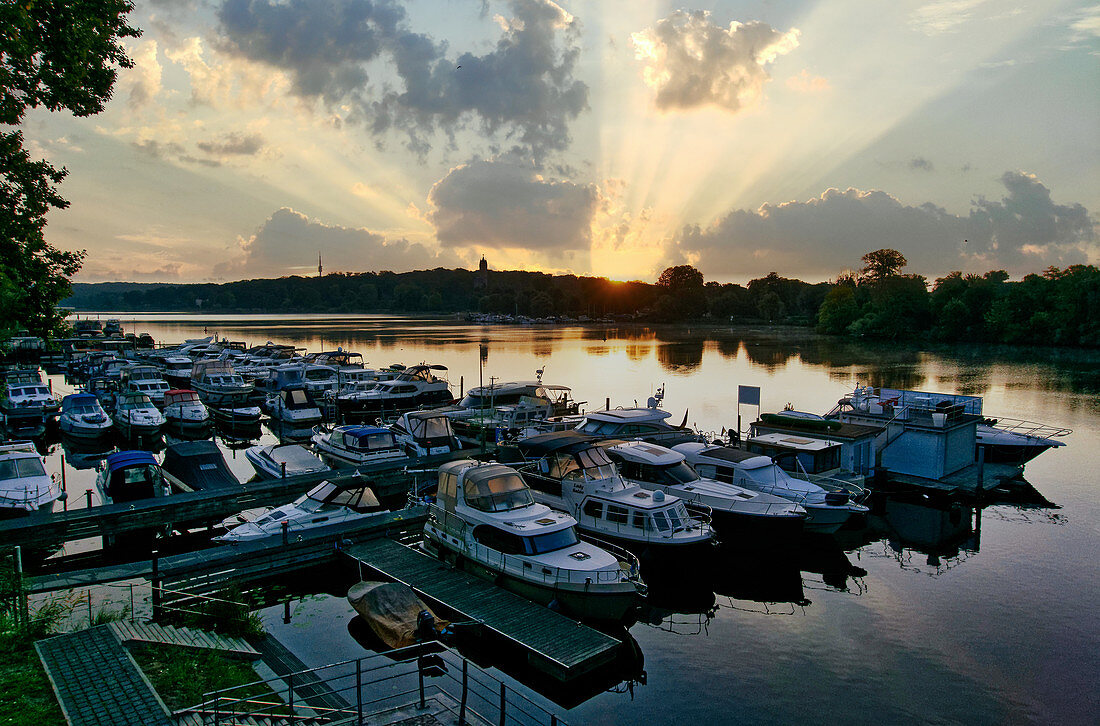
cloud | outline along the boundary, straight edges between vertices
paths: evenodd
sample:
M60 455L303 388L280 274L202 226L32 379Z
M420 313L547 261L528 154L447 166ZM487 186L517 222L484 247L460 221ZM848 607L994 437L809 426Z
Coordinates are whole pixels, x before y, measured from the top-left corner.
M687 226L677 235L668 263L691 261L709 277L724 279L742 279L772 272L818 280L847 265L854 265L865 252L884 247L899 249L910 261L909 271L934 276L955 269L985 270L1002 267L1014 274L1039 271L1048 266L1082 263L1100 256L1088 211L1081 204L1063 205L1053 203L1049 190L1032 175L1021 172L1007 172L1000 178L1008 193L998 202L977 198L967 216L955 215L931 203L910 207L882 190L828 189L820 197L803 202L763 205L758 210L735 209L709 227Z
M646 84L656 91L655 101L658 108L664 110L688 110L710 105L733 112L755 105L762 98L764 85L770 78L765 66L797 47L800 30L792 29L783 33L760 21L744 23L734 21L725 29L711 22L709 11L691 11L677 10L651 28L632 34L636 58L645 63L643 74Z
M122 70L119 74L116 90L117 96L125 96L131 109L136 109L145 105L160 93L162 86L162 68L158 59L158 45L156 40L146 40L126 48L128 53L134 64L133 68Z
M930 160L922 156L915 156L907 162L907 167L913 171L921 171L930 172L934 170L934 165Z
M795 91L803 93L816 93L830 90L831 87L827 79L817 76L812 76L807 69L803 69L800 74L787 78L786 85L790 88Z
M241 254L237 259L214 266L214 276L255 277L294 274L313 270L318 251L322 254L326 269L350 271L400 271L461 266L465 262L449 250L434 251L421 244L401 239L387 239L385 235L365 229L325 224L284 206L277 210L247 239L238 239Z
M548 180L539 175L532 164L513 159L488 161L480 160L454 168L431 188L428 199L432 207L427 219L436 227L437 238L445 245L524 249L542 253L590 249L592 238L592 222L602 200L596 185Z
M220 138L197 142L196 145L199 150L214 156L254 156L264 149L265 142L263 136L257 133L245 134L238 132L224 133Z
M914 9L910 16L910 26L927 35L934 35L943 33L956 32L959 27L971 19L974 10L984 4L987 0L937 0Z
M488 134L514 139L535 154L565 148L569 141L568 124L587 108L587 86L572 76L579 52L577 41L578 26L573 17L549 0L509 0L512 18L496 18L503 29L494 49L482 56L469 51L450 58L447 45L410 29L403 6L393 0L337 0L320 4L305 0L225 0L218 13L226 51L282 69L290 76L292 92L299 97L322 100L330 109L342 111L348 120L362 122L376 135L399 129L408 135L408 146L422 154L431 146L427 137L441 130L452 142L456 131L472 119ZM379 81L371 86L368 67L381 63L400 80L400 89Z

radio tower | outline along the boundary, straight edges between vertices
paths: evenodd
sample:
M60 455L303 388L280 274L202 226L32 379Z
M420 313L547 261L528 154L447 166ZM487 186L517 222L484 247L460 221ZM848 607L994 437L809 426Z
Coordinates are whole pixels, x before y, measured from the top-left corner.
M322 261L321 257L321 253L319 251L318 256L318 278L322 277L323 273Z

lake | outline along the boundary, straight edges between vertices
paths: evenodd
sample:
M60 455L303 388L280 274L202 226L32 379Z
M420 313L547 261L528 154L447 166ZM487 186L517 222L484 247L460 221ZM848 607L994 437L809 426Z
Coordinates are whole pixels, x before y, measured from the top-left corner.
M1028 464L1024 477L1053 507L995 503L978 511L909 497L886 501L863 526L807 543L791 556L758 551L726 553L712 579L629 628L644 658L645 683L596 693L563 714L569 724L681 723L1097 723L1100 718L1100 626L1094 613L1100 588L1100 354L1075 351L920 346L829 339L799 329L617 326L480 326L453 319L370 316L104 315L121 318L125 331L148 332L160 343L212 334L249 343L291 343L311 351L339 347L361 352L371 367L424 362L446 365L456 393L482 382L533 379L540 368L545 382L567 385L588 408L642 405L660 387L665 387L664 409L702 431L717 432L738 424L737 385L759 386L764 413L791 403L800 410L824 413L857 384L981 395L986 415L1027 419L1073 429L1064 448L1047 452ZM364 654L346 628L353 612L342 598L319 595L296 602L290 624L283 623L281 606L264 612L267 627L311 666ZM93 473L65 465L70 489L77 498ZM240 454L227 456L238 477L252 473ZM756 406L743 406L745 426L756 416ZM48 459L52 472L60 468L59 450ZM55 389L70 390L55 376Z

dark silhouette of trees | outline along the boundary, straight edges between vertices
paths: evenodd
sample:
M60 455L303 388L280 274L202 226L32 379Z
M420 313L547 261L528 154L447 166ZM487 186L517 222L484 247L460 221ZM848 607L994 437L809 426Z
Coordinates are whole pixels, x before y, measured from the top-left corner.
M871 282L876 282L900 274L901 269L906 266L907 260L899 251L888 248L884 248L867 253L861 257L864 266L860 272L861 278Z

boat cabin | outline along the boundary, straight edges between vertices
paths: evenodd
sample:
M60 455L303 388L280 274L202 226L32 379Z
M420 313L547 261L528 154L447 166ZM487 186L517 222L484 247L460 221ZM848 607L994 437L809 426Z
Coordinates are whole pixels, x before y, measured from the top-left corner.
M394 433L384 428L365 426L345 426L336 428L327 436L329 444L333 447L345 449L352 452L364 454L387 451L399 450Z
M430 411L414 411L403 414L393 426L392 430L402 440L410 454L425 455L441 454L456 450L459 446L449 418L441 413Z
M189 389L176 389L165 392L165 406L189 404L200 404L201 400L197 392Z
M751 437L745 441L745 447L748 451L765 455L771 457L780 467L789 472L804 472L810 475L827 473L839 469L841 465L841 446L830 441L789 434L774 433Z
M470 459L443 464L439 470L437 501L446 511L453 512L459 503L483 512L506 512L535 504L530 489L516 470L501 464L478 465Z
M107 456L104 472L101 476L101 492L109 503L117 503L149 498L168 494L160 468L152 454L144 451L120 451Z

